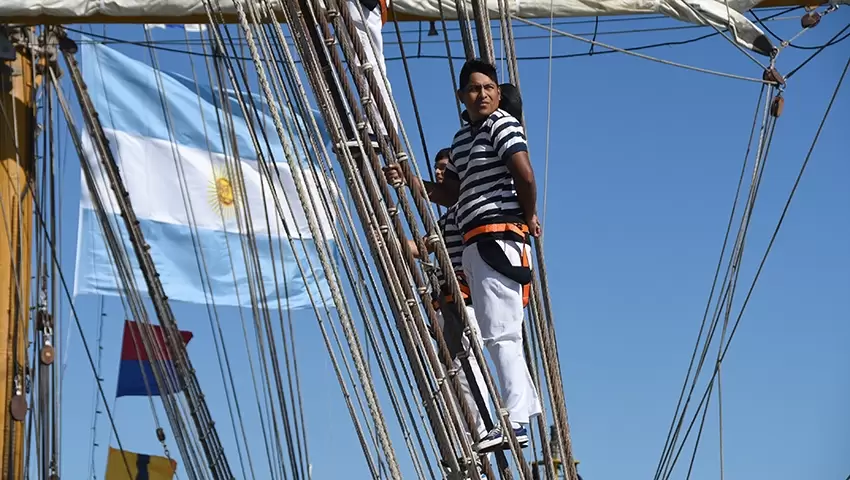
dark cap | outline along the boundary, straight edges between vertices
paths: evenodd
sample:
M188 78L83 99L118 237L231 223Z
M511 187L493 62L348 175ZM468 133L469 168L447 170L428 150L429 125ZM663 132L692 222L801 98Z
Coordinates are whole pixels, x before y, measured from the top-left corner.
M507 112L521 122L522 120L522 99L519 89L510 83L505 83L500 85L501 97L499 108Z

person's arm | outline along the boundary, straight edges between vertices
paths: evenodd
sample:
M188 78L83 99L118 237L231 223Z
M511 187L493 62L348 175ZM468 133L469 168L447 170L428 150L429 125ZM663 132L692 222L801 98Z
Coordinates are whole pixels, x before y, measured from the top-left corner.
M447 169L442 183L438 184L430 181L422 180L422 187L426 196L434 203L448 208L457 203L459 196L460 182L455 174L450 174Z
M459 199L460 181L456 174L447 170L442 183L438 184L434 182L419 179L419 192L424 195L432 202L448 208L455 204ZM403 178L402 172L400 166L396 164L391 166L384 167L385 176L388 183L392 186L397 179ZM415 184L410 186L415 189Z
M533 171L527 151L522 151L513 154L508 161L507 166L513 177L519 203L525 214L525 220L532 234L536 237L539 233L536 231L538 227L536 205L537 198L536 185Z
M521 124L511 116L506 116L493 123L492 129L492 139L494 148L498 155L502 158L513 178L519 204L523 211L531 235L539 237L541 229L537 218L536 203L537 199L536 184L525 137Z
M425 254L421 254L415 241L411 239L407 240L408 245L414 257L422 260L427 259L429 253L434 253L436 247L429 242L427 237L423 237L423 243L425 244L427 251Z
M407 242L410 249L412 253L415 258L421 258L416 242L413 240L408 239Z

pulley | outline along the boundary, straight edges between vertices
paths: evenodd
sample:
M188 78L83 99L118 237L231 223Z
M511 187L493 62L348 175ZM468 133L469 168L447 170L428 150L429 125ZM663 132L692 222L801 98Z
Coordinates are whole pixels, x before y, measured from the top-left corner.
M765 70L763 74L763 81L771 83L775 85L785 86L785 80L783 76L772 66L771 66Z
M770 110L771 116L778 118L782 113L784 106L784 98L780 95L778 95L773 98Z
M22 422L25 420L28 408L26 398L22 389L20 376L16 373L14 380L15 393L10 400L10 411L12 418L16 421Z
M36 320L36 328L41 331L45 330L53 325L52 315L45 309L40 308L37 309L35 318Z
M50 344L46 344L41 348L40 355L40 361L43 365L48 366L53 364L54 358L54 348Z
M821 21L822 15L816 11L812 11L807 13L801 17L801 24L802 28L806 29L815 27Z

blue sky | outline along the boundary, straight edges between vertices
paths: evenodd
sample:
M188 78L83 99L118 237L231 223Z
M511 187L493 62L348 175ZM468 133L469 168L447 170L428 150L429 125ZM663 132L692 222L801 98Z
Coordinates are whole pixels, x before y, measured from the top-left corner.
M528 132L541 203L546 202L545 231L546 257L574 447L585 479L653 478L705 306L739 174L759 90L758 84L697 73L618 54L553 60L551 99L548 95L548 60L521 61L520 72ZM845 125L850 123L850 96L840 93L724 363L723 387L725 479L844 479L850 472L850 416L847 412L850 326L850 168ZM846 45L827 49L790 80L750 228L736 300L737 313L847 57ZM369 477L311 311L294 314L314 479ZM94 380L77 334L73 333L64 385L62 478L87 478ZM409 62L430 153L446 145L457 127L447 60L420 58ZM235 448L206 309L196 305L174 304L181 327L196 332L189 349L226 446ZM268 470L262 451L262 434L239 314L235 309L221 309L223 328L234 356L235 375L258 479ZM705 68L760 78L759 68L725 40L716 37L686 45L648 50L643 53ZM148 399L121 399L112 404L124 449L159 454ZM69 147L64 156L63 266L68 278L73 268L79 187L76 156ZM118 300L106 298L102 348L104 389L113 393L124 313ZM389 76L421 169L426 169L401 61L389 61ZM691 479L719 479L716 397ZM696 37L711 30L689 29L599 36L599 40L623 47ZM850 20L843 9L825 18L818 27L794 42L801 45L821 45ZM90 346L96 345L99 298L86 296L75 302ZM518 41L519 56L548 56L548 34L525 26L516 33L544 37ZM107 417L100 415L94 469L102 479L109 433ZM600 31L683 25L667 19L600 23ZM190 75L184 55L157 52L162 68ZM812 52L787 48L778 59L779 71L788 72ZM107 36L143 41L141 26L108 26ZM555 38L555 54L585 53L588 47L572 40ZM770 23L775 32L786 39L799 31L797 19ZM544 181L548 101L552 109L547 190ZM423 45L423 55L446 55L440 37L422 37L441 42ZM154 31L154 38L180 41L182 32ZM576 33L593 32L593 22L562 27ZM147 62L142 48L112 46ZM671 478L685 478L687 455ZM407 458L394 426L396 450ZM387 57L397 57L398 47L388 44ZM394 424L388 401L384 403L385 417ZM395 37L388 25L384 37L391 43ZM414 475L405 459L405 479ZM416 52L416 45L406 45L408 56ZM230 464L239 472L235 454Z

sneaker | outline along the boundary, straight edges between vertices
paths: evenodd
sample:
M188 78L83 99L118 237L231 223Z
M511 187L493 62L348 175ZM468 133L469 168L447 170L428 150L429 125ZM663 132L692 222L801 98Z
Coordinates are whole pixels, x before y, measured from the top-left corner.
M510 449L508 439L503 436L499 427L496 427L482 438L474 448L478 453L484 453L495 449L500 446L504 449ZM527 447L529 440L526 428L522 426L514 429L514 434L520 447L523 448Z
M474 447L475 451L480 453L485 452L503 443L503 436L499 427L495 427L484 436L480 440Z
M516 438L521 448L525 448L528 444L529 440L526 428L521 426L521 427L513 429Z

